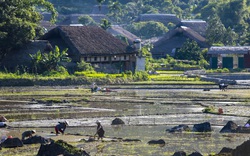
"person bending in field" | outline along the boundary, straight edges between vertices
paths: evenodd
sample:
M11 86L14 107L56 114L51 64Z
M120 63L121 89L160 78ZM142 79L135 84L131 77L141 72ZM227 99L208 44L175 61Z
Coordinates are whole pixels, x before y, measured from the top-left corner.
M58 123L55 127L56 136L57 135L61 133L64 134L64 130L65 132L67 125L68 127L68 121L63 121L65 122L58 122Z
M37 132L34 130L28 130L30 131L26 131L22 133L22 140L23 140L28 137L28 138L33 137L31 136Z
M96 122L97 126L97 130L95 135L94 136L98 135L98 141L101 137L101 141L103 139L105 131L104 130L102 126L100 121L98 119Z

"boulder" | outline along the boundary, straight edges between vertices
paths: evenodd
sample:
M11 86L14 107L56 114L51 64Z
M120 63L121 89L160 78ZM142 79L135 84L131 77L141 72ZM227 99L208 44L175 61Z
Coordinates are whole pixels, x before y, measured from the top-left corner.
M190 131L190 127L189 129L188 125L187 125L181 124L183 125L179 125L174 127L170 129L165 130L171 133L176 132L189 131Z
M218 154L218 155L227 154L231 154L233 150L232 148L223 147L222 149Z
M232 121L228 121L226 125L220 130L220 133L233 133L237 132L238 125Z
M56 156L60 155L67 156L91 156L88 153L69 144L61 140L57 140L59 141L51 141L51 143L46 145L42 144L41 145L39 150L37 156Z
M35 135L36 136L33 136L27 139L23 140L23 144L35 144L39 143L44 144L50 143L50 139L46 139L43 137Z
M7 148L22 147L23 146L23 142L18 138L7 138L5 141L0 144L1 147Z
M186 156L186 153L183 151L177 151L179 152L175 152L172 156Z
M250 147L249 149L250 145L250 140L245 141L243 144L242 144L236 147L236 149L233 149L232 154L234 156L245 156L249 154L250 152Z
M195 132L211 132L212 131L211 126L212 125L208 122L203 122L205 123L195 124L194 123L193 130Z
M161 139L157 140L152 140L147 143L150 144L158 144L162 145L165 144L165 141Z
M112 122L111 125L121 125L125 124L124 121L119 118L115 118Z
M191 154L187 156L204 156L198 152L194 152Z

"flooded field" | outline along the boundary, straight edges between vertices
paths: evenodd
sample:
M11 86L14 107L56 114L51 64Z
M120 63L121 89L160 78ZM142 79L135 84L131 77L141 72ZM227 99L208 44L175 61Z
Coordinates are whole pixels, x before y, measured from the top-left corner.
M154 87L136 86L113 86L113 92L101 92L91 93L87 87L83 86L57 87L8 87L0 89L0 114L5 116L9 121L7 124L12 128L6 129L0 129L1 135L10 135L20 138L23 131L29 129L37 129L37 135L39 135L56 140L61 139L66 141L71 144L84 149L92 155L171 155L176 151L184 151L189 154L196 151L206 155L213 153L217 153L224 147L234 148L249 139L249 134L223 134L219 133L220 129L229 121L233 121L239 125L243 125L249 120L250 104L250 93L247 87L241 88L241 86L230 86L226 92L220 91L215 85L207 86L180 86L179 89L175 86L160 86L154 85ZM195 133L191 132L179 133L169 133L165 130L180 124L186 124L191 128L197 123L210 122L214 131L207 133ZM99 141L88 143L80 141L82 139L87 139L95 133L95 120L101 120L106 132L104 142ZM19 155L27 155L27 151L23 149L31 148L29 155L36 155L40 145L33 145L14 149L6 149L0 150L0 154L10 155L14 153L19 153ZM70 124L66 131L67 134L63 136L55 136L54 131L54 127L57 121L68 120ZM225 113L221 115L215 114L206 114L201 111L208 106L212 106L216 108L222 108ZM151 140L158 140L162 139L166 142L165 146L156 146L148 145L147 142ZM111 122L117 117L125 121L125 125L118 127L111 126ZM111 140L115 138L132 139L139 139L139 142L115 142ZM204 88L210 88L210 91L203 91Z

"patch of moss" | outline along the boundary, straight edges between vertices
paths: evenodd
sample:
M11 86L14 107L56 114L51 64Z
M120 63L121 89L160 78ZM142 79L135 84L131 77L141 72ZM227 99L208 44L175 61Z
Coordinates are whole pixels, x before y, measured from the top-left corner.
M214 113L214 114L219 112L217 110L214 106L209 106L202 110L203 113Z
M57 144L61 146L68 152L71 154L76 155L81 155L82 154L82 150L78 149L78 148L73 146L62 140L57 140L59 141L55 141L55 144Z

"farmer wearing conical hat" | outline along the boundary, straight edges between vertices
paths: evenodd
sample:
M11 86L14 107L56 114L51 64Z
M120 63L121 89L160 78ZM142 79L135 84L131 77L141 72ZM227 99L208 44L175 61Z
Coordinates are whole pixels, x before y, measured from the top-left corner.
M101 137L101 141L103 139L105 131L104 130L101 124L101 121L97 120L96 122L97 126L97 130L95 135L94 136L98 135L98 141Z
M55 127L56 136L57 135L61 133L64 134L64 130L65 132L67 125L68 127L68 121L63 121L65 122L58 122L58 123Z
M32 137L32 135L36 133L36 130L28 130L30 131L26 131L22 133L22 140L23 140L28 137L28 138Z

